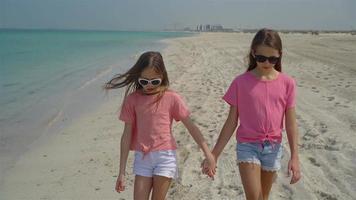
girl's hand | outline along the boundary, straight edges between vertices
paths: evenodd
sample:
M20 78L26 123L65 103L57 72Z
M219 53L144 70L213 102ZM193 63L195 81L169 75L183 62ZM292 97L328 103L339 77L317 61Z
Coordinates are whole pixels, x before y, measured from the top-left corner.
M288 170L287 174L289 178L292 173L292 177L290 183L291 184L293 184L299 181L301 177L300 167L299 164L299 159L297 158L291 158L289 162L288 163Z
M207 159L204 159L201 164L201 167L202 173L208 175L209 171L208 163Z
M115 190L119 193L125 190L125 181L124 183L125 176L121 174L120 173L117 179Z
M210 178L214 179L214 176L216 172L216 162L214 157L211 153L211 155L206 157L203 161L201 165L202 169L202 173L205 174L207 174Z

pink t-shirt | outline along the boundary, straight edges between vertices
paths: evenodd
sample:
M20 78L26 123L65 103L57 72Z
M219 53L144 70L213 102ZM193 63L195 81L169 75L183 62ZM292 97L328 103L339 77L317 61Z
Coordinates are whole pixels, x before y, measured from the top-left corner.
M286 110L295 106L295 95L296 91L295 81L290 77L280 72L276 79L272 80L264 80L258 79L250 70L236 77L231 84L223 99L232 106L237 106L240 122L239 126L236 132L236 138L238 142L262 142L267 141L280 143L282 139L282 131L284 127L283 123Z
M126 97L123 103L119 117L120 120L128 123L132 123L132 138L130 148L132 150L141 151L145 153L153 151L164 150L172 150L176 149L176 143L172 133L172 125L173 119L179 121L189 116L190 113L186 105L180 96L175 91L167 90L158 103L154 103L158 95L145 95L138 91L132 93Z

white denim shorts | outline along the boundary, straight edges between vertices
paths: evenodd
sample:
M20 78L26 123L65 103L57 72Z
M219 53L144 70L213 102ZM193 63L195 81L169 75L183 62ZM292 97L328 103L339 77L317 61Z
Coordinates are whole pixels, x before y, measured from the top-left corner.
M133 172L136 176L137 175L148 177L152 177L155 175L162 176L170 178L177 178L178 176L177 161L176 150L160 150L162 151L157 151L149 152L145 154L144 153L139 151L135 151L134 165Z

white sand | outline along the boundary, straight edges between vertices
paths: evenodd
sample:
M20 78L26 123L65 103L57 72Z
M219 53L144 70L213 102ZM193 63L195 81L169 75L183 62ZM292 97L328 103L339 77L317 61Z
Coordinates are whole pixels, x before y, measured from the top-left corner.
M282 169L271 191L271 199L356 199L356 129L356 84L355 80L356 70L356 36L341 34L332 34L315 36L299 34L281 34L284 45L283 71L295 78L298 84L297 113L300 136L300 156L303 178L297 185L290 185L285 175L290 152L284 136L284 156L282 162ZM129 155L127 182L127 190L119 195L114 191L114 187L118 170L119 142L122 131L122 123L117 121L116 111L122 99L111 99L111 102L101 107L95 112L80 119L56 135L42 137L34 144L30 151L24 154L4 178L4 184L0 189L0 199L132 199L133 178L131 166L133 153ZM235 76L245 71L243 59L247 53L253 34L223 33L212 34L202 34L191 37L168 40L169 46L163 53L171 82L172 88L184 96L192 112L192 117L201 130L210 145L214 145L227 115L228 105L222 101L221 97ZM174 133L179 146L178 150L180 177L173 184L168 193L168 199L244 199L243 189L236 164L235 141L233 137L222 154L218 163L217 177L212 181L200 173L200 164L203 155L181 123L174 125Z

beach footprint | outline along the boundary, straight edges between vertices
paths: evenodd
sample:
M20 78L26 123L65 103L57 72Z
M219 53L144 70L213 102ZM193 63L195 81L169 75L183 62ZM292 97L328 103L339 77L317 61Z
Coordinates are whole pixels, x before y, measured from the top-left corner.
M314 126L318 127L318 131L323 134L327 132L328 132L328 127L325 123L321 122L317 123L315 123Z
M308 158L308 159L314 166L319 167L320 167L320 164L316 162L315 158L311 157Z

